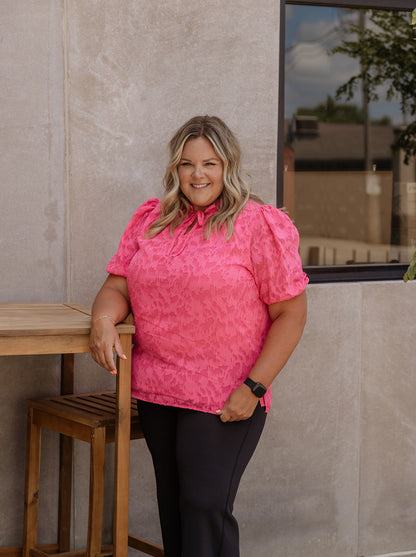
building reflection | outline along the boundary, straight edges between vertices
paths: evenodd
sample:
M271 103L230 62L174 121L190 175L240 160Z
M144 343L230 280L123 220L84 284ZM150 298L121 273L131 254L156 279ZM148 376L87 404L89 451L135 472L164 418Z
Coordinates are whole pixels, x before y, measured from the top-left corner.
M412 257L416 243L416 172L414 159L407 166L403 161L403 153L391 149L399 129L392 125L370 125L368 130L371 147L371 170L367 170L363 146L365 129L363 124L319 122L316 116L298 116L291 120L285 120L284 185L284 203L297 226L301 236L300 252L304 265L337 265L363 263L407 262Z

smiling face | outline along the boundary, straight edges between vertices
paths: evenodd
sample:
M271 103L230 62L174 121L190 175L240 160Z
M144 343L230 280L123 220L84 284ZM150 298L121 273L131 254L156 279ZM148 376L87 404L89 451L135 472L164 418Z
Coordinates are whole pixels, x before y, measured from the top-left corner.
M178 172L181 190L192 205L195 211L199 210L203 210L216 201L223 191L223 163L216 153L210 141L204 137L196 137L188 140L184 146L178 168Z

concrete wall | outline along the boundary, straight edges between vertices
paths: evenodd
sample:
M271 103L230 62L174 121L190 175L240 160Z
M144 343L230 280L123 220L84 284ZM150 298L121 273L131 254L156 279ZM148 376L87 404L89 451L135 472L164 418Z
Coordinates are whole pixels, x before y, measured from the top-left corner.
M139 203L160 193L168 138L185 119L197 113L219 114L239 136L256 190L270 203L275 202L279 5L275 0L221 2L217 1L173 0L164 2L124 0L1 0L0 13L2 78L0 82L1 160L0 246L1 250L0 298L2 302L71 301L89 305L105 276L105 267L131 214ZM412 366L413 330L412 308L416 299L416 285L397 283L358 283L309 286L310 317L302 342L274 387L275 401L260 446L244 477L235 506L241 529L242 557L350 557L416 549L415 517L415 379ZM1 358L2 388L0 407L0 546L21 545L23 501L25 398L58 392L58 357ZM142 441L132 443L130 531L160 540L151 463ZM57 460L55 435L45 435L43 449L40 543L55 542ZM73 545L79 548L85 541L88 474L88 447L76 444ZM84 356L76 356L77 391L113 387L113 379ZM109 539L111 530L111 469L109 465L104 538Z

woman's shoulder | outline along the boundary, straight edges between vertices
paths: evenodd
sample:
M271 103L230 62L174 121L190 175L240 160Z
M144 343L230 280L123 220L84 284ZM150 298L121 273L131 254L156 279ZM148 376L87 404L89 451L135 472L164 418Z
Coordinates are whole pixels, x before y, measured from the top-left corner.
M144 215L150 213L156 212L160 212L161 202L158 198L150 198L140 205L138 207L135 212L135 216L137 214Z
M137 225L142 224L149 224L158 218L160 214L161 207L161 203L159 199L155 198L150 198L139 206L135 211L132 217L131 221Z
M242 219L250 222L254 225L260 226L275 226L281 228L290 228L295 227L287 214L282 210L274 206L266 204L263 204L253 200L249 200L246 205L243 212L241 214Z
M152 198L139 205L130 219L124 232L124 236L127 237L137 238L137 236L143 234L152 223L159 218L161 203L159 199L155 198Z

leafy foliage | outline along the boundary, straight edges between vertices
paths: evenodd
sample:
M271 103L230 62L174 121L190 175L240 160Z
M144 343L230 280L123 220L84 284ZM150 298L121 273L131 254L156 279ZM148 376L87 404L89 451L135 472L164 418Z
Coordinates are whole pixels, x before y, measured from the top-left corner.
M360 73L353 76L337 90L337 98L346 97L348 101L353 97L356 89L364 83L369 101L378 100L379 96L378 90L379 86L387 87L386 97L389 101L394 97L398 97L402 111L413 119L416 117L416 97L415 93L416 73L416 51L414 41L414 30L410 21L410 13L401 11L364 10L368 18L368 25L362 26L358 23L350 22L347 28L347 34L354 37L350 40L343 40L340 45L331 50L331 54L340 53L345 54L360 61ZM404 160L407 164L410 158L416 156L416 122L414 121L403 129L394 147L403 149L405 154Z
M320 122L337 123L349 123L362 124L364 120L363 109L355 104L337 103L331 95L328 95L326 101L318 104L314 107L310 108L304 107L299 107L295 116L316 116ZM391 125L391 118L387 115L380 118L371 120L372 125Z
M406 282L409 280L414 280L416 275L416 252L415 252L412 260L404 276L403 277L404 282Z

